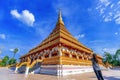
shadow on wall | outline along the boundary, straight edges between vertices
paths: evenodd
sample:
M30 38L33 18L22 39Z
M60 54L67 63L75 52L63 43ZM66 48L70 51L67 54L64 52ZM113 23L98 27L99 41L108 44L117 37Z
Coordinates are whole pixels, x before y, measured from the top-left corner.
M120 80L120 75L115 77L114 76L106 77L105 77L104 75L104 79L109 80ZM118 78L116 77L119 77L119 78Z

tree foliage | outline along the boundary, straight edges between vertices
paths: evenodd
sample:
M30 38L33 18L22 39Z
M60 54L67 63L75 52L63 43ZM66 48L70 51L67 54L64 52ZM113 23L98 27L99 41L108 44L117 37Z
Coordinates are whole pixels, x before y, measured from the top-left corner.
M112 55L110 53L106 52L104 52L104 62L106 62L111 63L112 61Z
M9 56L5 56L0 62L0 66L5 66L13 64L16 64L17 60L14 58L16 54L19 50L20 49L16 48L13 50L14 56L13 54L13 58L9 59Z
M115 56L116 54L116 59L120 61L120 49L117 50Z
M17 60L13 58L9 59L8 55L7 57L6 55L0 62L0 66L4 66L3 67L8 65L15 64L16 64L16 62Z
M0 63L0 66L6 66L8 64L9 58L8 56L5 56Z
M9 65L14 64L16 63L16 59L12 58L8 61L8 63Z
M13 52L14 53L13 57L13 59L18 51L18 48L15 48Z
M120 66L120 49L118 49L114 55L113 53L113 55L107 52L104 52L104 56L103 61L105 63L109 62L108 63L113 65L114 66Z

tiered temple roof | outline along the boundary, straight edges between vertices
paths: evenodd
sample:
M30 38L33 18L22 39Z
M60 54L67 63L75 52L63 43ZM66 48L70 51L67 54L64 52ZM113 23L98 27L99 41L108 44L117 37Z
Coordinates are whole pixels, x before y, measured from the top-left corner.
M36 47L32 49L26 54L20 57L22 58L30 55L35 53L39 51L41 51L56 45L58 44L62 44L68 47L70 47L76 50L83 51L89 54L91 54L92 50L88 48L81 43L71 35L67 29L65 27L64 23L62 19L62 15L60 10L59 12L58 19L56 26L48 37L40 43L41 44Z

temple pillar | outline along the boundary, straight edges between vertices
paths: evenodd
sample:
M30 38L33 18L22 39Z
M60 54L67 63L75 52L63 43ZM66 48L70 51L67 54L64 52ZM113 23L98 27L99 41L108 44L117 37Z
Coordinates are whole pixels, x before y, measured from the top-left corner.
M79 57L80 56L76 55L76 58L79 59Z
M61 49L62 45L60 44L59 43L58 48L59 56L62 56L62 53Z
M88 60L88 55L86 59Z
M82 60L84 60L84 57L82 55Z
M25 75L28 75L29 71L29 67L26 67Z
M59 56L62 56L62 51L60 49Z
M52 52L50 50L49 58L51 58L52 54Z
M69 57L72 58L72 54L69 54Z
M62 56L61 46L59 49L59 56Z
M82 59L85 60L85 57L84 59L85 55L85 52L83 52Z

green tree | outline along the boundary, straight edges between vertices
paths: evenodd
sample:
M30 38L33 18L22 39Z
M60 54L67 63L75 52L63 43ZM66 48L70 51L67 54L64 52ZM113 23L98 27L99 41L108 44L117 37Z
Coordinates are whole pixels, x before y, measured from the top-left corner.
M115 59L117 63L117 66L120 66L120 49L118 49L115 54Z
M115 54L117 59L120 60L120 49L118 49Z
M104 56L103 61L105 64L107 62L113 65L114 66L120 66L120 49L118 49L114 55L113 53L113 55L107 52L104 52Z
M18 48L15 48L13 52L14 53L13 57L13 59L18 51Z
M8 61L8 63L9 65L14 64L16 63L16 59L12 58Z
M113 58L111 54L107 52L104 52L104 57L103 61L104 63L109 62L107 63L112 63Z
M9 57L7 56L5 56L0 63L1 66L5 66L8 65Z

